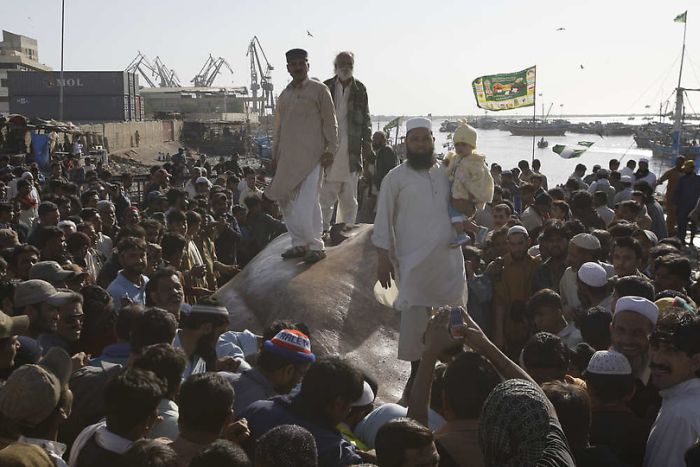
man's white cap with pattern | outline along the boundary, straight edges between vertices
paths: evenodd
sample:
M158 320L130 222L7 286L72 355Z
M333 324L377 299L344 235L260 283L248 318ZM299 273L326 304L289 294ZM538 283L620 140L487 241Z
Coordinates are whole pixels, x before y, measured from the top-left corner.
M645 298L637 296L625 296L618 299L615 308L615 314L621 311L630 311L635 312L645 317L651 321L654 326L658 319L658 308L656 304Z
M596 250L601 248L601 244L597 237L591 234L587 233L581 233L576 235L571 239L571 243L581 248L588 250Z
M425 128L432 131L432 123L430 119L423 117L415 117L410 119L406 123L406 133L407 133L414 129L419 128Z
M628 360L623 354L613 351L602 350L594 353L590 360L586 370L587 373L603 375L631 375L632 371L631 366Z
M606 271L601 265L595 262L586 262L580 268L577 274L579 279L584 283L592 287L602 287L606 285L608 280Z
M507 232L507 237L509 237L516 234L522 234L526 236L526 237L529 235L527 229L523 226L519 225L515 225L515 226L510 227L508 231Z

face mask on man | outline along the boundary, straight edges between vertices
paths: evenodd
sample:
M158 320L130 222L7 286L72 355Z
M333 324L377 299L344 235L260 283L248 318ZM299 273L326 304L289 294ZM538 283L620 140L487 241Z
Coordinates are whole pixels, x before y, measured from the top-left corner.
M345 81L351 79L353 75L353 69L344 67L345 68L338 68L336 71L337 75L341 80Z

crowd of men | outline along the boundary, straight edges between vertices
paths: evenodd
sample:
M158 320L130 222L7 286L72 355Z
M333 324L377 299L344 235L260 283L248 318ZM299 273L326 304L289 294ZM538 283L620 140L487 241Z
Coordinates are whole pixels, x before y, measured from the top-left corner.
M588 170L581 163L565 184L550 187L538 160L507 170L493 163L494 198L463 223L471 244L454 248L449 173L436 159L430 119L415 118L406 122L406 160L400 165L382 133L371 134L367 90L353 75L354 54L342 51L334 60L335 76L324 83L310 78L307 52L297 48L286 53L291 82L280 96L273 150L274 177L263 193L261 175L234 157L214 163L181 151L153 170L139 200L129 173L116 178L104 166L55 160L45 174L36 165L13 167L0 156L0 175L8 199L0 207L0 466L194 466L337 466L361 464L383 467L434 466L700 466L700 318L697 313L700 291L691 264L700 182L692 162L679 159L676 166L657 178L644 159ZM282 232L289 232L291 247L279 259L300 258L311 266L324 258L330 232L349 233L356 222L360 179L378 193L372 242L377 248L377 279L384 289L398 288L394 306L401 314L398 358L412 363L402 400L380 403L381 382L342 356L314 354L314 331L294 316L269 323L257 334L245 329L230 330L229 311L214 293ZM655 198L656 186L667 182L664 210Z

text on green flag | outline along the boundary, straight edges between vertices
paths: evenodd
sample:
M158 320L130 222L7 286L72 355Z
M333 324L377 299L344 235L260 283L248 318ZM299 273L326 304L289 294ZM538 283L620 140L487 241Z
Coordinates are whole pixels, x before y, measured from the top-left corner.
M534 105L536 77L536 67L534 66L518 72L482 76L477 78L471 83L478 107L488 110L496 111L507 110Z

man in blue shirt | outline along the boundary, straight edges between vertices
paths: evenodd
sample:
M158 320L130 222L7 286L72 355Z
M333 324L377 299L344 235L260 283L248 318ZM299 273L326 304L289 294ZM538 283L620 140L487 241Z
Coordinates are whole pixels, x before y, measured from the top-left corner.
M112 296L115 310L118 312L122 306L131 303L136 303L146 305L145 292L148 279L143 273L147 263L146 259L147 245L143 239L132 237L127 237L121 241L118 247L119 261L122 267L117 276L110 284L107 288L107 292Z

